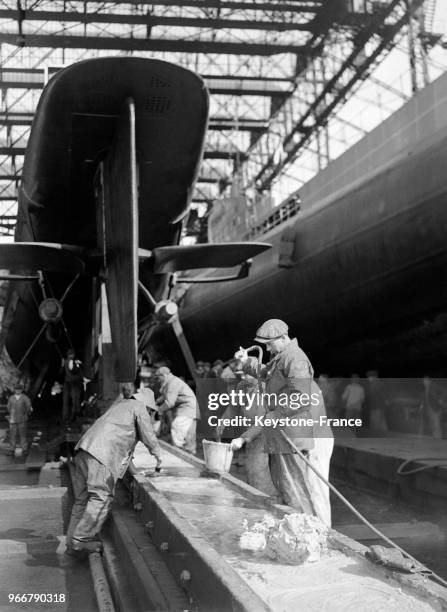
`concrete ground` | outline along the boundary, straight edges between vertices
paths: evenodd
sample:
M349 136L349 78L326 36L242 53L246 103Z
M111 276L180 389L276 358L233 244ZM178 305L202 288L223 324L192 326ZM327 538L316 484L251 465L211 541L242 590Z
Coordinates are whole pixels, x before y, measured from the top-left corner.
M44 458L37 449L27 457L15 458L5 456L5 448L0 449L0 611L71 611L96 612L97 608L88 563L75 560L65 555L64 530L68 520L70 501L65 483L63 473L54 465L41 470ZM20 597L29 601L14 601Z

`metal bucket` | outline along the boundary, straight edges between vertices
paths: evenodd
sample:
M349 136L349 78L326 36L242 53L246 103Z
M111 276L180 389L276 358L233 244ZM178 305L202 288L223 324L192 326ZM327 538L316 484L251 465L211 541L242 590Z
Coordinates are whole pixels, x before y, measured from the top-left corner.
M206 468L211 472L220 473L225 473L229 472L233 456L233 452L231 449L230 444L221 443L207 440L202 440Z

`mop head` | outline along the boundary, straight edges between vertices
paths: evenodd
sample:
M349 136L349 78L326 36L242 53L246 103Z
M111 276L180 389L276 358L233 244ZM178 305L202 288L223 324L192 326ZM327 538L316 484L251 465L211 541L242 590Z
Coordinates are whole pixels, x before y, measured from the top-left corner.
M281 563L296 564L318 561L323 553L327 551L327 543L328 529L317 517L300 513L286 515L280 520L267 516L263 520L249 528L247 520L243 522L244 531L240 538L239 545L241 549L256 552L262 552L266 556Z

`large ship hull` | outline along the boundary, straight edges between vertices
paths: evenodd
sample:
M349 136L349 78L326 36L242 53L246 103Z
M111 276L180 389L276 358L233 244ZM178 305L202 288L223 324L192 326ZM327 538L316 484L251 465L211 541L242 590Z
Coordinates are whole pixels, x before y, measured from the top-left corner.
M392 162L372 176L345 190L344 194L300 213L295 223L280 226L261 237L273 244L273 248L256 259L250 279L226 285L215 285L189 288L181 315L186 334L196 354L208 358L229 357L239 345L251 345L257 327L267 318L283 318L314 361L318 370L340 374L380 366L383 372L406 375L416 366L439 364L439 349L442 342L439 319L435 323L431 335L422 332L436 316L442 315L447 305L447 285L444 281L447 262L447 243L444 236L447 223L447 130L417 147L412 153ZM293 244L290 267L279 267L281 251Z

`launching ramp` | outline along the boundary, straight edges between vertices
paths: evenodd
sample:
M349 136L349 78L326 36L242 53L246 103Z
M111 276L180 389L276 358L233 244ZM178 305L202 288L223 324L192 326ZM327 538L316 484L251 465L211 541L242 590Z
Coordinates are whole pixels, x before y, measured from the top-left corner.
M182 585L191 601L201 609L219 611L240 610L293 612L297 610L343 612L350 610L370 612L379 610L417 612L447 609L447 590L418 575L400 574L375 565L365 558L367 548L336 532L331 532L331 551L318 562L295 566L283 564L240 551L238 544L244 518L251 523L262 520L267 513L280 517L292 509L273 504L266 496L230 475L214 478L204 476L204 462L163 443L163 469L159 476L145 476L144 472L154 467L154 460L140 443L135 450L133 475L129 479L135 508L146 527L148 536L161 552L172 574Z

